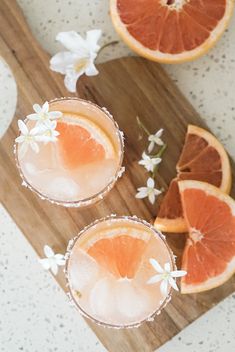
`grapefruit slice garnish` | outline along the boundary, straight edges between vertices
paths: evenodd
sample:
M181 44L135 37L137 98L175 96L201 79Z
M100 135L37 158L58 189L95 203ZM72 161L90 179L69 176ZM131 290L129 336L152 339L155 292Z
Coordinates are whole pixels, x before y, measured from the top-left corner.
M115 149L109 137L100 127L93 122L81 116L67 113L63 113L63 120L58 121L56 128L60 134L58 138L59 148L65 167L70 169L74 169L80 166L110 158L115 158Z
M106 270L111 273L117 278L125 278L132 279L135 275L139 267L148 242L144 239L132 236L128 234L123 233L120 235L116 235L113 237L109 237L103 238L98 240L88 248L87 253L96 260L96 262Z
M210 49L218 40L226 28L233 12L234 0L110 0L111 17L115 28L119 34L128 46L140 55L152 60L167 63L178 63L192 60L202 55Z
M155 221L155 227L160 231L177 233L182 232L187 232L187 226L184 219L178 185L178 180L196 180L209 183L219 188L225 193L229 193L231 188L231 169L228 156L224 148L221 144L212 134L205 130L196 126L189 125L183 149L176 167L178 175L171 182L167 192L160 206L160 208Z
M189 234L183 254L182 263L182 269L187 271L187 275L181 279L181 293L191 293L205 291L221 285L231 277L235 271L235 201L216 187L203 182L187 180L189 181L179 181L179 187L185 219L189 230Z

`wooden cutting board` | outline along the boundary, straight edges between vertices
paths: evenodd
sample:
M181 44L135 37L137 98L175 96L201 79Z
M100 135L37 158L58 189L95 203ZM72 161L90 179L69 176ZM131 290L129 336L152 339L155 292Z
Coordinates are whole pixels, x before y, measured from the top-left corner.
M146 183L147 176L143 168L137 164L147 143L146 137L140 138L140 130L136 123L136 115L140 117L148 129L153 133L160 128L164 128L164 138L168 145L157 179L159 186L166 187L175 174L175 165L180 153L188 123L205 126L199 116L160 66L140 58L124 58L99 65L100 74L95 77L82 79L79 83L77 95L107 107L118 122L126 137L125 159L126 173L102 203L85 210L67 209L50 204L37 198L33 193L21 186L21 180L16 169L12 146L17 133L17 120L32 112L32 104L44 102L53 98L68 95L63 84L63 78L49 70L49 57L38 44L32 35L15 0L0 0L0 54L9 64L17 81L18 91L18 101L15 118L6 134L0 143L0 199L38 254L43 257L43 247L46 243L61 253L65 252L68 241L86 225L98 218L113 213L124 215L134 214L151 222L156 214L158 205L151 206L149 202L135 199L136 188ZM201 315L234 291L235 283L234 277L224 285L206 293L187 295L174 294L172 301L155 321L146 323L137 329L127 330L112 330L99 327L88 321L88 323L108 350L112 352L146 352L153 351L167 341ZM168 235L167 239L176 255L180 256L184 242L184 235ZM56 278L62 287L66 290L62 271ZM235 196L235 185L231 193Z

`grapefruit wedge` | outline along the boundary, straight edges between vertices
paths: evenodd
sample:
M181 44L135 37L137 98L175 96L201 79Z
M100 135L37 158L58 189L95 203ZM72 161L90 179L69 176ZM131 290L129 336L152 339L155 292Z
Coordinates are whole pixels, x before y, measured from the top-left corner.
M65 166L70 169L75 169L79 166L88 164L94 162L101 161L101 160L115 157L115 152L114 147L110 139L104 131L97 125L93 122L81 116L78 115L63 113L63 120L58 121L56 129L60 134L59 140L58 140L61 156Z
M110 0L110 10L113 23L116 30L128 46L140 55L154 61L166 63L179 63L192 60L206 53L218 40L226 28L233 12L234 0Z
M132 279L135 275L140 264L142 257L147 245L147 242L139 238L138 238L123 234L112 238L107 238L101 239L96 242L88 249L87 253L92 257L102 266L116 277L119 278L125 278Z
M231 188L231 169L228 156L224 148L218 140L210 133L203 129L193 125L189 125L188 128L184 145L182 152L176 167L177 173L177 177L171 181L167 192L160 206L155 222L155 226L159 231L176 233L187 232L187 225L184 218L180 195L178 185L178 181L183 180L196 180L209 183L219 188L225 193L229 193Z
M182 263L182 269L187 271L187 275L181 279L181 293L192 293L205 291L216 287L224 283L232 276L235 271L235 201L216 187L204 182L194 181L179 181L179 187L182 203L184 215L188 228L189 234L183 254Z

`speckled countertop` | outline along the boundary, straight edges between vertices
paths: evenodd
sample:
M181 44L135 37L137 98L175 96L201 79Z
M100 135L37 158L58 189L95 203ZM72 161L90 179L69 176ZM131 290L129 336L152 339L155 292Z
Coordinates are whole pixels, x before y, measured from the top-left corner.
M0 217L1 221L0 234L0 352L50 352L55 351L59 352L106 351L81 317L70 307L63 292L48 272L44 272L38 263L36 254L25 238L4 208L0 205ZM235 86L235 17L229 29L216 47L205 57L192 63L175 66L167 66L166 69L179 86L182 91L204 118L209 126L225 145L235 160L234 136L235 130L235 102L234 98ZM94 0L90 1L78 0L18 0L28 20L33 32L44 48L53 54L60 49L54 39L58 31L76 30L82 33L89 29L100 28L104 30L103 43L111 41L117 38L110 21L108 14L108 0ZM235 350L235 294L233 294L191 325L157 351L164 352L192 352L200 350L200 352L231 352ZM4 133L10 122L14 112L17 98L16 85L7 64L0 60L0 136ZM101 61L125 55L131 54L122 42L115 46L105 50L100 58Z

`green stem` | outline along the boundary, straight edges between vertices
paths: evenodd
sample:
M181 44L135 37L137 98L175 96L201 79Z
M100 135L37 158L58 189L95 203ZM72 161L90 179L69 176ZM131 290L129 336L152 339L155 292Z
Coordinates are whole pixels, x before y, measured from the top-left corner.
M136 118L138 124L140 128L142 128L145 133L149 136L151 135L151 134L144 124L142 122L138 116Z
M112 42L105 44L99 49L98 54L102 53L100 52L102 51L106 48L111 45L115 45L119 43L119 41L112 41Z
M157 154L151 156L151 157L156 158L161 158L167 147L167 144L164 144L160 149ZM159 164L157 165L156 165L152 174L152 177L155 177L158 170L160 164Z

